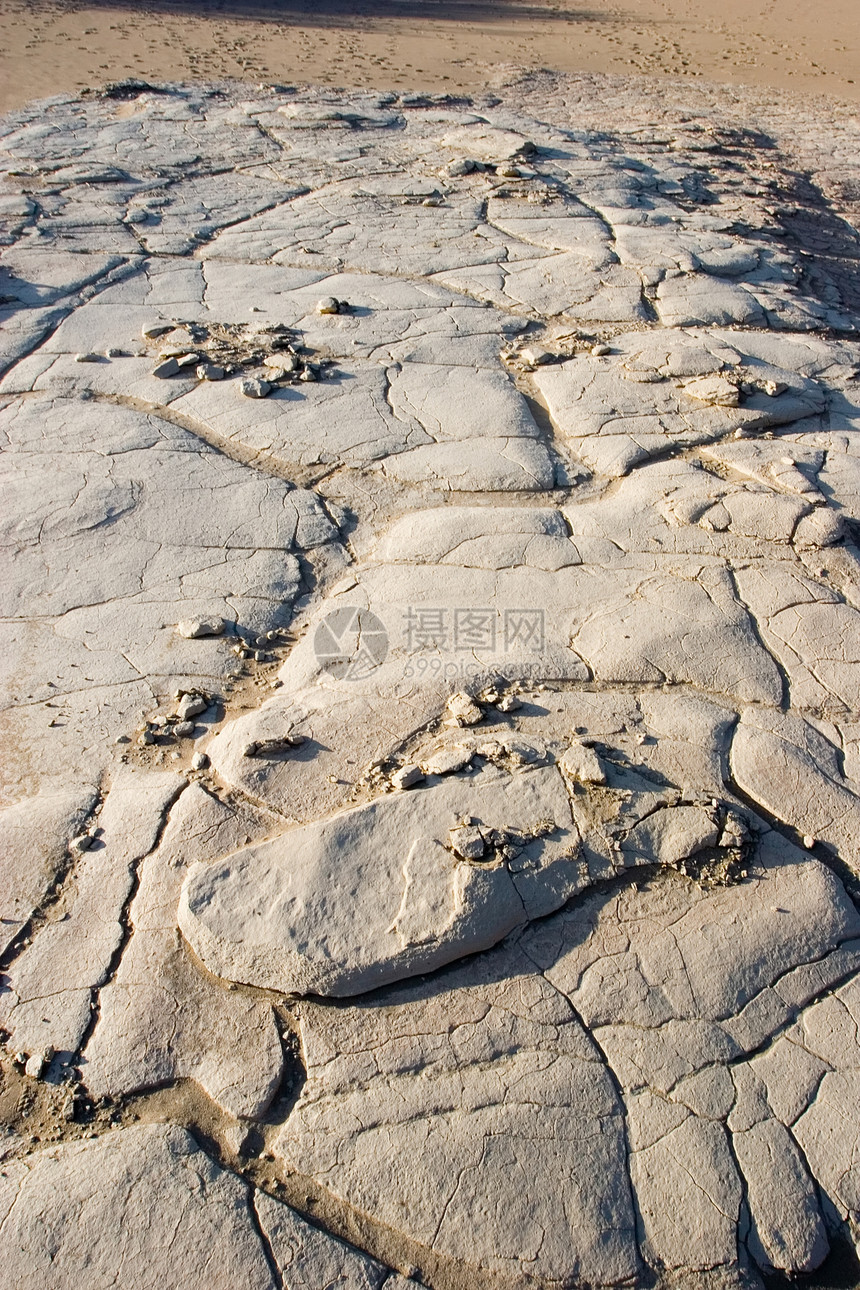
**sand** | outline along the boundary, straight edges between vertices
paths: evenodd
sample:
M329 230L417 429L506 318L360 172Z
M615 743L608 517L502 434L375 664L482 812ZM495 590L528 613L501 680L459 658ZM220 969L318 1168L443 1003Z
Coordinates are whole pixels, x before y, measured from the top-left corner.
M7 110L36 97L77 90L129 75L164 79L229 78L369 87L475 91L498 82L515 66L552 68L561 71L668 76L830 95L856 101L860 96L860 27L856 0L745 0L591 0L578 8L557 0L457 3L452 0L317 0L311 17L299 0L159 0L93 3L0 0L0 110Z

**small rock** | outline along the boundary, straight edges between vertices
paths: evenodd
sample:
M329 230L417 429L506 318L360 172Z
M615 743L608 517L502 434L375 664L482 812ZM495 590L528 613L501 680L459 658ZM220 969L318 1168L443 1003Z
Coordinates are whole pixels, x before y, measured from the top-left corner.
M719 842L720 847L731 848L740 848L749 840L749 830L743 817L737 812L733 810L728 810Z
M210 705L209 697L196 693L189 693L181 696L176 711L177 718L183 722L204 712Z
M473 756L473 751L460 745L441 749L433 753L423 764L423 769L427 775L443 775L455 773L465 768L471 763Z
M338 300L333 297L325 297L318 301L316 307L316 312L321 315L339 314L341 306Z
M219 381L224 379L225 373L223 367L210 363L202 363L196 367L196 375L200 380L211 381Z
M446 709L450 719L458 725L474 725L481 721L484 715L482 710L468 694L462 691L456 693L449 698Z
M264 361L264 365L277 375L286 375L297 371L300 365L298 358L295 354L289 353L283 354L274 354L267 357Z
M209 758L207 754L202 752L196 752L191 759L191 769L197 771L206 769L209 765Z
M496 705L498 709L504 713L508 713L518 710L522 705L520 700L516 695L509 693L502 697Z
M176 628L177 634L186 639L196 639L206 637L213 637L222 635L225 629L224 620L219 617L214 617L210 619L200 619L184 620L178 623Z
M573 743L565 752L560 760L561 769L572 779L584 783L601 785L606 783L606 775L594 750L577 741Z
M592 356L598 357L605 356L611 353L611 349L609 345L603 343L599 343L592 346L590 352Z
M519 357L522 362L532 367L542 365L552 361L555 355L541 346L534 345L523 349L519 351Z
M76 354L75 358L75 362L80 363L96 363L100 361L101 356L92 352L84 352Z
M33 1053L27 1060L24 1067L24 1071L27 1076L34 1079L38 1079L42 1076L46 1063L45 1056L41 1053Z
M497 166L495 171L496 175L503 178L518 179L522 177L522 172L518 167L510 163L504 163L501 165Z
M430 196L422 200L422 206L427 207L438 207L442 205L441 199L436 196Z
M159 363L153 370L152 375L160 379L164 379L177 375L181 369L176 359L171 357Z
M242 756L250 758L264 758L302 746L305 741L305 737L300 735L285 735L285 736L250 742L243 747Z
M189 738L194 734L195 724L193 721L180 721L173 726L173 733L180 738Z
M265 398L271 391L272 387L268 381L257 378L243 378L239 383L238 387L241 394L246 397L256 399Z
M740 394L736 385L723 377L717 375L695 379L683 387L684 393L689 397L712 406L737 407L740 401Z
M533 764L544 760L545 754L530 744L517 740L507 740L492 740L478 746L476 750L478 754L498 764L517 767Z
M425 774L417 764L408 764L397 769L391 776L391 782L394 787L399 790L405 790L424 780Z
M171 322L166 322L162 320L157 322L146 324L141 328L141 334L144 339L152 339L163 335L173 330L175 325Z
M109 359L119 358L128 356L127 352L121 348L109 347L105 351L105 357Z
M146 746L154 744L155 738L152 732L147 729L141 733L138 739L138 744L141 746Z
M199 363L200 359L200 355L194 352L189 352L176 357L176 359L179 368L182 369Z
M811 850L816 846L816 839L814 836L807 834L802 838L804 849Z
M475 160L464 158L451 161L446 168L448 175L455 177L464 176L474 172L477 167Z
M786 391L788 387L786 383L772 380L765 380L761 386L764 393L771 397L776 397Z
M91 848L93 839L89 834L82 834L72 840L69 844L69 850L75 854L82 854Z
M484 856L486 849L485 840L477 827L470 825L460 827L450 830L448 837L449 845L456 855L465 860L475 860L480 859Z

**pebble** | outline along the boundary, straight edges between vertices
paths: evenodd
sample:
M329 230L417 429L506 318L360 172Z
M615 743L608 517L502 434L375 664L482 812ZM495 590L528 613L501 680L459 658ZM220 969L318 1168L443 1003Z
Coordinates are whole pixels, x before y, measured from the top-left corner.
M611 353L611 349L609 345L603 343L599 343L592 346L590 351L592 356L598 357L605 356Z
M805 849L810 850L814 848L816 844L816 838L813 836L808 834L803 836L803 845Z
M521 170L515 165L507 163L497 166L495 172L497 176L504 178L516 179L521 178Z
M210 703L208 697L197 693L188 693L182 695L177 705L176 714L180 721L186 721L190 718L201 714L209 707Z
M239 392L246 397L256 399L265 398L271 391L272 387L268 381L257 378L243 378L239 383Z
M152 732L148 730L144 730L138 738L138 744L141 746L149 746L154 744L155 738Z
M184 368L189 366L198 364L200 359L199 354L192 352L177 356L177 363L180 368Z
M423 768L428 775L443 775L456 773L468 767L472 760L473 750L460 746L448 748L443 748L430 755L424 764Z
M538 366L552 361L555 355L541 346L531 346L523 349L519 353L519 357L521 361L531 366Z
M463 176L474 172L477 168L476 162L468 158L464 158L451 161L446 168L448 174L454 177Z
M274 373L280 375L291 373L297 371L299 367L299 360L295 354L287 353L283 354L274 354L267 357L264 361L264 365Z
M401 767L391 775L391 782L394 787L399 790L405 790L424 780L425 774L417 764L409 764Z
M191 770L201 770L206 769L209 765L209 758L207 754L202 752L196 752L191 759Z
M158 364L153 370L152 375L157 378L164 379L174 376L180 372L180 366L176 359L171 357Z
M125 357L129 356L125 350L115 347L108 347L105 351L105 357L109 359Z
M157 322L146 324L141 328L141 334L144 339L151 339L156 338L174 330L174 323L162 320Z
M192 721L180 721L173 726L173 733L180 738L188 738L194 735L195 723Z
M177 634L186 639L195 639L223 635L225 628L224 620L219 617L214 617L210 619L200 619L184 620L178 623L176 629Z
M42 1053L33 1053L27 1060L24 1067L25 1074L31 1078L39 1079L43 1074L47 1059L47 1055Z
M244 746L241 754L245 757L267 757L302 746L305 742L305 737L298 735L285 735L285 736L250 742Z
M200 380L213 381L219 381L224 379L225 373L223 368L215 364L208 363L204 363L197 366L196 371L196 375Z
M92 845L93 839L89 834L82 834L71 841L69 845L69 850L76 854L81 854L89 850Z
M80 363L95 363L101 361L101 356L95 353L89 352L83 352L77 354L75 357L75 362Z
M481 721L484 715L482 710L468 694L462 691L454 694L447 702L446 709L450 718L458 725L474 725Z
M339 314L341 308L340 303L335 297L325 297L318 301L316 307L316 312L321 315Z
M497 704L498 709L505 713L512 712L518 710L522 705L519 699L514 694L507 694Z
M475 860L483 857L486 849L486 844L483 837L477 828L470 825L457 828L450 830L448 837L450 847L456 855L465 860Z

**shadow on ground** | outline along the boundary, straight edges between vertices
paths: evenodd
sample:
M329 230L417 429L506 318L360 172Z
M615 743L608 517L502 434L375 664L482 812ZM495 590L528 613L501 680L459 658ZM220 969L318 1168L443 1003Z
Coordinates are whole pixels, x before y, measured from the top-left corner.
M445 22L491 23L510 22L526 23L541 22L573 23L606 21L617 22L619 15L583 8L553 7L549 4L530 4L507 0L317 0L311 11L305 0L187 0L90 0L68 0L62 7L67 10L102 8L110 12L125 11L139 18L150 15L284 23L306 26L390 19ZM34 10L57 8L51 0L33 0L29 7Z

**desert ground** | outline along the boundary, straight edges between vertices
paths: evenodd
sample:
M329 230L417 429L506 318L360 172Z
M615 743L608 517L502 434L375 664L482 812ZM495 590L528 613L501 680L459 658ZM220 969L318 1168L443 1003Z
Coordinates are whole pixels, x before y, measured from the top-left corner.
M70 91L129 75L178 80L224 77L380 88L477 91L491 84L507 66L546 67L561 71L703 78L719 83L769 86L802 94L825 93L855 102L860 95L860 21L855 0L721 0L628 0L624 3L596 0L578 7L559 0L462 0L357 0L322 0L311 7L296 0L131 0L91 4L48 0L2 0L0 7L0 111L51 93Z
M284 5L5 5L0 136L0 1281L26 1290L783 1290L860 1289L860 149L849 8L730 2L715 17L702 3L567 12L547 6L331 6L287 25Z

